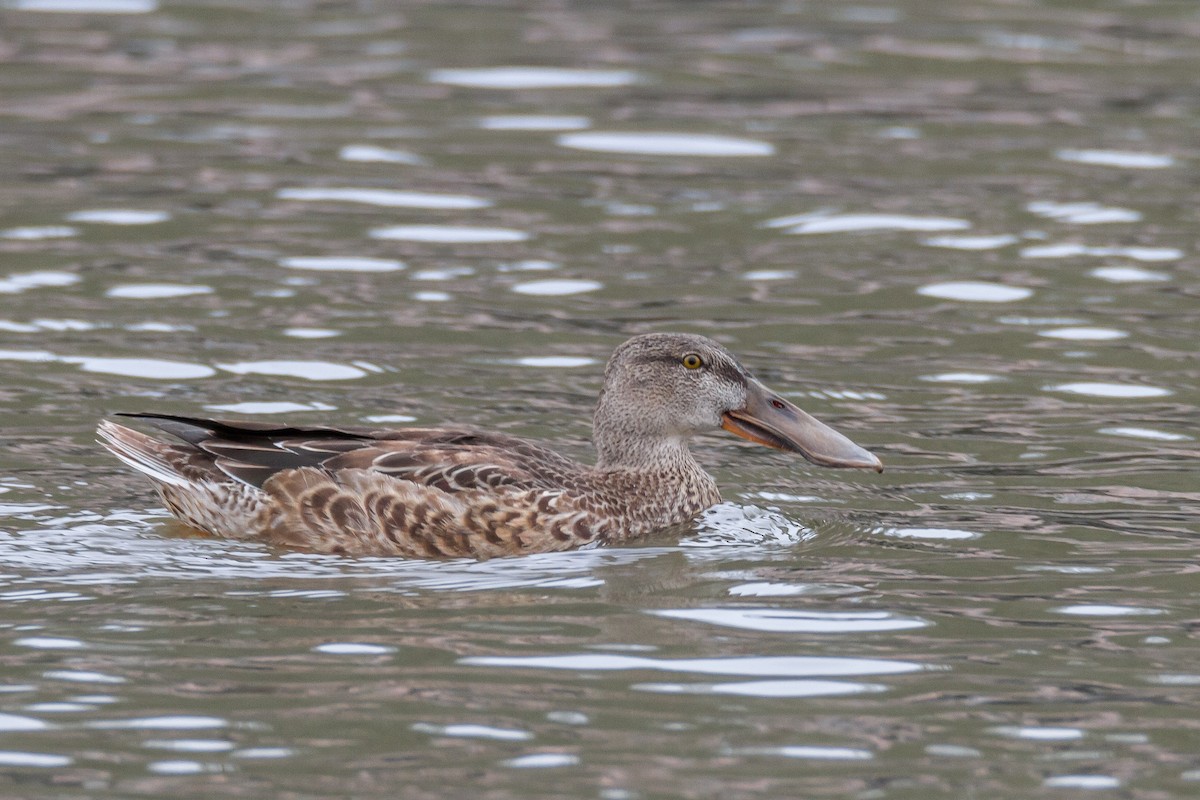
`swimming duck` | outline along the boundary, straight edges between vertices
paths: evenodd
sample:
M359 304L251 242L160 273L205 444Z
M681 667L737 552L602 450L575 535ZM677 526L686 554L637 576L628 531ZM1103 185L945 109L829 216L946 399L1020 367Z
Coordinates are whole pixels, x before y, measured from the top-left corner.
M620 543L687 521L721 499L714 481L693 458L686 443L696 434L721 428L760 445L799 454L818 466L882 469L880 459L763 386L719 343L699 335L659 333L635 336L618 347L608 362L593 422L596 466L581 465L543 447L518 438L459 427L392 429L298 426L202 419L162 414L129 414L179 439L166 442L108 420L99 424L100 443L126 464L149 477L168 510L186 524L219 537L253 539L323 553L431 558L462 557L486 558L568 549L592 543Z

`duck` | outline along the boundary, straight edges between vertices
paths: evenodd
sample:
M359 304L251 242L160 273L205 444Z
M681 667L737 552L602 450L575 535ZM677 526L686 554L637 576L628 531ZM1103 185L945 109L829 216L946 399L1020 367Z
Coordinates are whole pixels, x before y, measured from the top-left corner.
M121 413L174 438L168 441L107 419L98 426L99 443L125 464L149 478L167 510L187 526L216 537L251 540L323 554L431 559L464 558L487 559L628 542L686 523L722 500L716 484L689 452L688 443L695 435L722 429L759 445L798 455L821 467L883 469L879 458L763 385L721 343L697 334L653 333L634 336L616 348L608 362L593 418L594 465L584 465L526 439L459 426L397 428L328 427L198 418L159 413Z

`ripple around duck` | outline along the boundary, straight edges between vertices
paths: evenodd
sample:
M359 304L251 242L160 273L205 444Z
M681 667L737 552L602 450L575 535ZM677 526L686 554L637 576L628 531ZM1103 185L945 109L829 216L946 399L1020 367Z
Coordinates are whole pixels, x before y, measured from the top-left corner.
M387 240L398 240L433 243L457 243L464 244L521 242L529 239L531 234L519 230L503 228L442 225L403 225L371 229L368 233L369 238Z
M980 538L982 534L976 532L958 529L926 527L893 527L876 531L883 535L896 538L907 539L940 540L944 541L967 540Z
M1060 149L1055 155L1059 160L1085 164L1137 169L1161 169L1174 166L1175 160L1171 155L1129 151Z
M771 143L756 140L716 135L661 132L595 132L570 133L559 136L556 142L561 147L598 152L637 155L714 157L757 157L774 155L775 149Z
M916 293L926 296L970 302L978 302L997 303L1012 302L1029 298L1034 293L1031 289L979 281L954 281L926 285L919 288Z
M314 188L302 187L280 189L275 196L284 200L320 202L324 201L360 203L384 207L415 208L435 210L470 210L491 207L492 201L476 196L350 187Z
M662 610L646 612L661 617L703 622L720 626L774 633L856 633L907 630L926 627L930 624L922 619L898 617L888 612L823 612L768 608L701 608L697 609Z
M566 88L607 88L631 85L639 80L639 74L635 71L519 66L468 69L439 69L431 71L426 78L431 82L471 88L503 89L508 90Z

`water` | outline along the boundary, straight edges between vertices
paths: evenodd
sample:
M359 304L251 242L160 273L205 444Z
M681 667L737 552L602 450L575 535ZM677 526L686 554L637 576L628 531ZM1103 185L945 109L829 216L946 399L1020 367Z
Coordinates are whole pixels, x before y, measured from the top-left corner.
M830 797L1193 797L1199 782L1197 601L1197 367L1196 135L1197 11L1192 4L841 3L588 5L322 4L19 0L0 7L0 472L0 796L29 798L186 797ZM629 334L673 328L718 336L770 385L880 454L888 472L829 472L718 434L695 443L727 497L690 528L624 547L476 563L333 558L195 537L168 522L146 487L92 441L96 420L119 409L375 424L466 422L549 441L571 456L588 457L589 416L605 358Z

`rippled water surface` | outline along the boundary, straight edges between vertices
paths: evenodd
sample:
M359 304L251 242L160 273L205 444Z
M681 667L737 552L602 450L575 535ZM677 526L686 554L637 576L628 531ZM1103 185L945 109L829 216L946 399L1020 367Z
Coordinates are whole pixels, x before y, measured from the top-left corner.
M750 798L1191 797L1200 792L1198 401L1200 9L1188 2L1120 2L499 4L0 0L0 369L0 796L29 798L222 797ZM660 329L703 332L724 341L764 380L881 455L885 474L831 472L716 434L695 443L727 497L691 528L625 547L479 563L332 558L196 537L170 524L147 488L92 442L96 420L119 409L352 423L467 422L553 442L567 454L589 458L589 417L605 358L627 335Z

